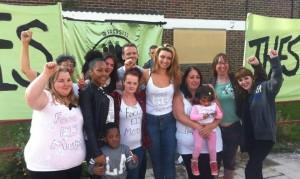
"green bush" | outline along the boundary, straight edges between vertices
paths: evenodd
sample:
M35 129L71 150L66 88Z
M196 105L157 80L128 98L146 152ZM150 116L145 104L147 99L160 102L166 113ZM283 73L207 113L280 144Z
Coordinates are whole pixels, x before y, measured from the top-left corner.
M300 147L300 137L299 139L300 133L300 123L294 123L296 124L277 125L277 142L275 146L273 151L278 152L292 152L299 151ZM300 116L299 109L300 102L290 102L288 103L278 103L277 106L277 122L292 120L300 120Z
M14 153L5 153L1 154L0 161L1 165L0 166L0 176L4 176L2 177L7 179L14 178L27 178L28 174L25 163L23 154L23 150L29 137L29 132L30 124L28 123L20 123L15 125L7 126L1 126L1 131L0 135L2 136L1 139L1 147L13 146L18 147L22 150L19 151Z

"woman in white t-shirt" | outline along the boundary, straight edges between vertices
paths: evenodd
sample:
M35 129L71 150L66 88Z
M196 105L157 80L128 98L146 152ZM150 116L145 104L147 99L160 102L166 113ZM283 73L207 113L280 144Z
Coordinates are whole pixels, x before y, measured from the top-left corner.
M177 152L182 156L188 175L189 179L214 179L214 176L211 175L209 155L208 152L208 144L204 141L202 145L201 157L198 160L198 165L200 173L200 176L193 176L191 169L191 162L194 145L193 130L198 130L203 137L208 136L212 130L216 128L216 143L217 161L220 162L220 153L222 150L222 141L221 134L220 130L218 126L220 120L216 120L214 122L203 127L197 122L191 120L189 116L191 112L192 106L192 101L195 96L196 90L202 83L202 78L200 70L195 67L190 67L185 70L182 79L182 83L180 86L180 92L176 93L173 103L173 114L177 120L176 125Z
M59 68L55 62L48 62L45 66L43 71L37 78L33 80L27 88L25 94L26 101L33 110L32 120L30 132L30 138L25 147L24 154L26 164L32 179L45 179L56 178L73 179L80 178L81 170L81 165L85 157L85 146L83 138L83 119L81 111L78 105L78 101L72 89L72 82L70 74L66 68L60 67Z
M138 158L139 164L136 168L128 170L127 179L141 179L145 178L146 162L146 158L145 151L149 146L149 137L146 128L146 119L145 112L146 114L145 92L144 90L140 91L138 90L142 74L139 69L135 68L131 68L126 71L124 76L123 83L123 91L119 93L119 90L114 91L111 95L113 97L115 106L114 105L115 113L115 121L119 124L121 143L127 145L130 149Z

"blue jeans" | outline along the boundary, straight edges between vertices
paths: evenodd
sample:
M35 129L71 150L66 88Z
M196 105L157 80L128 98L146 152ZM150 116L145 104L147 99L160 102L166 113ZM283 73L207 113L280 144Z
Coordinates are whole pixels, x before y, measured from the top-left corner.
M147 119L147 127L148 133L151 139L151 146L149 149L150 156L152 163L153 170L155 179L175 179L176 177L175 165L174 160L175 162L176 146L176 139L175 135L176 129L176 121L171 112L167 114L158 116L148 114L146 115Z
M127 179L141 179L145 177L146 176L141 176L143 172L141 170L146 168L142 165L145 165L145 162L144 162L146 158L145 157L145 149L144 151L143 147L139 147L137 148L133 150L132 149L132 153L136 155L138 158L139 163L137 167L133 169L129 169L128 172Z

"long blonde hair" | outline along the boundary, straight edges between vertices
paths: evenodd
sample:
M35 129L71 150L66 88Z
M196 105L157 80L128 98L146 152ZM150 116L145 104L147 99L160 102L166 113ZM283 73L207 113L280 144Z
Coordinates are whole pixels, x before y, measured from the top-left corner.
M51 76L49 80L47 89L49 90L52 96L53 100L54 101L58 103L63 104L69 107L72 106L77 107L78 105L78 99L74 94L73 88L70 92L66 98L62 97L56 90L54 87L54 84L57 79L59 74L62 72L68 72L70 74L67 68L59 67L58 67L56 72Z
M175 90L178 90L181 82L181 74L180 67L178 61L178 57L175 48L169 45L167 45L157 48L156 53L155 51L154 65L152 69L153 74L154 73L158 71L160 67L158 61L158 57L160 52L162 51L166 51L171 53L172 55L172 61L170 66L167 70L167 73L170 78L173 82Z

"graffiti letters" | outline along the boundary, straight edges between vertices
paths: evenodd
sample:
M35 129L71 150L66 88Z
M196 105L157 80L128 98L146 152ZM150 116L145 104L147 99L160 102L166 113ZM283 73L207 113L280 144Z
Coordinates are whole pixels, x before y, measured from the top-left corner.
M263 59L259 59L262 63L264 68L266 68L266 64L268 60L267 52L269 48L273 48L277 50L280 58L280 60L285 61L285 60L294 61L293 66L289 66L289 67L282 65L282 69L283 73L287 76L295 76L299 68L299 52L295 51L294 46L299 45L300 39L300 35L293 37L292 35L288 35L290 36L282 37L276 36L275 39L274 46L270 46L270 37L268 36L263 37L252 40L251 39L248 43L250 48L256 48L255 55L255 56L259 58L260 56L261 51L263 51ZM272 74L270 70L269 75ZM290 55L289 57L288 59L288 55Z
M29 81L26 81L28 80L22 78L22 77L16 69L12 69L11 72L13 78L17 84L5 83L4 80L2 73L1 64L0 65L0 91L12 91L17 90L18 86L19 85L25 87L29 86ZM30 28L38 28L46 32L48 29L46 24L36 19L28 23L18 26L16 30L16 34L19 39L20 39L20 35L22 31L27 30ZM53 60L52 56L46 48L40 43L34 40L31 40L30 45L44 54L46 59L46 63ZM13 49L14 45L12 41L5 39L1 39L4 37L0 37L0 50L3 49ZM7 13L0 13L0 22L3 21L12 21L12 17L11 14ZM13 60L11 59L6 59L9 60Z

